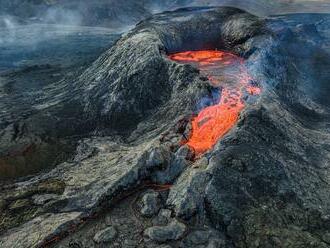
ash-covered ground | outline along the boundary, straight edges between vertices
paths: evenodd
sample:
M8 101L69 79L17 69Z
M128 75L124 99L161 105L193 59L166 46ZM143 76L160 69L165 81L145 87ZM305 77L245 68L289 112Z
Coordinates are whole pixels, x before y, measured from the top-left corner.
M195 7L157 14L140 23L133 29L120 37L104 29L82 28L62 40L62 32L52 32L42 41L52 46L59 45L69 50L54 49L55 54L49 55L50 50L40 46L25 57L24 46L1 53L9 57L0 65L7 70L1 72L0 155L1 186L0 199L0 247L262 247L330 247L330 177L329 83L330 53L330 14L293 14L258 17L236 8ZM242 58L253 83L262 89L258 97L246 95L244 99L245 105L235 125L207 152L198 155L182 141L190 138L192 130L191 123L200 110L201 99L213 101L216 86L194 66L175 62L167 56L181 51L205 50L225 50ZM42 65L30 66L31 62L42 61ZM50 56L55 57L44 65ZM70 60L63 59L64 53Z

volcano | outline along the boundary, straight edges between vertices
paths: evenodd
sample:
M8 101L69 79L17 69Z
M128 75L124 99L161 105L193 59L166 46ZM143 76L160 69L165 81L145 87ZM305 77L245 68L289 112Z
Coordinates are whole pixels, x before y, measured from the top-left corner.
M242 10L230 7L194 7L159 13L140 22L126 34L113 36L109 44L102 43L98 49L91 49L91 40L104 40L108 35L104 29L95 32L87 27L70 36L70 41L86 45L87 60L81 64L84 54L75 57L79 63L60 70L63 76L57 74L54 65L21 67L16 63L14 67L0 74L0 169L1 173L0 210L0 247L262 247L329 247L330 209L329 171L330 161L330 131L329 70L330 66L329 35L330 18L328 14L294 14L259 17ZM91 59L94 52L99 54L95 60ZM57 60L63 61L60 53Z

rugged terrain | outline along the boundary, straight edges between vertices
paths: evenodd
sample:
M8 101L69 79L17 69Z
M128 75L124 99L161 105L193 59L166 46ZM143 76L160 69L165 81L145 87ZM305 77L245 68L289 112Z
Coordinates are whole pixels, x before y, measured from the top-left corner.
M0 113L1 134L0 139L0 169L18 165L24 167L32 163L36 166L51 160L58 149L63 149L63 143L71 142L68 156L62 157L52 170L33 176L12 180L13 174L6 168L1 175L10 180L3 183L0 195L0 247L33 247L43 246L66 247L308 247L330 247L330 237L329 142L330 137L329 126L329 33L330 17L326 14L301 14L274 16L267 18L256 17L237 8L189 8L158 14L138 24L134 29L127 33L94 62L76 75L38 87L38 97L20 98L30 104L9 105L17 96L7 93L0 101L5 110ZM191 118L197 113L196 104L203 98L212 98L214 87L196 68L171 61L167 55L174 52L202 49L219 49L229 51L242 57L255 82L263 88L259 98L250 97L246 98L247 105L234 128L209 151L201 156L195 156L194 152L181 142L190 135Z

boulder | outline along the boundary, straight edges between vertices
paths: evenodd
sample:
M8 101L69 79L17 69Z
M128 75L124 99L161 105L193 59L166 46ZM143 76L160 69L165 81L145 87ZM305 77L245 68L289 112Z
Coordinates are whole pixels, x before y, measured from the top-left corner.
M143 216L147 217L151 217L157 214L160 208L160 204L159 193L152 191L144 194L141 200L142 207L140 211L142 215Z
M108 243L112 241L116 238L117 234L117 230L112 226L108 227L107 228L96 233L93 239L96 243Z
M162 243L166 242L167 241L172 241L177 240L183 237L187 229L187 227L182 223L174 219L171 223L165 226L156 226L148 228L144 231L144 233L145 237L157 242Z

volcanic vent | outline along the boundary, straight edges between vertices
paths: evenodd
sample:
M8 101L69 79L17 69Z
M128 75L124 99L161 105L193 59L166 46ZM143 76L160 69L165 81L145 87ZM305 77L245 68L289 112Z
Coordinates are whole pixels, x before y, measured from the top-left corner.
M214 88L212 98L202 99L199 104L201 109L197 115L192 121L192 133L187 142L188 146L193 149L196 155L200 155L213 147L221 137L223 137L236 123L240 113L245 106L246 95L259 95L262 89L256 85L249 74L244 64L244 60L229 52L213 50L204 50L202 51L191 51L176 53L169 55L170 59L182 63L188 63L197 67L209 80Z

